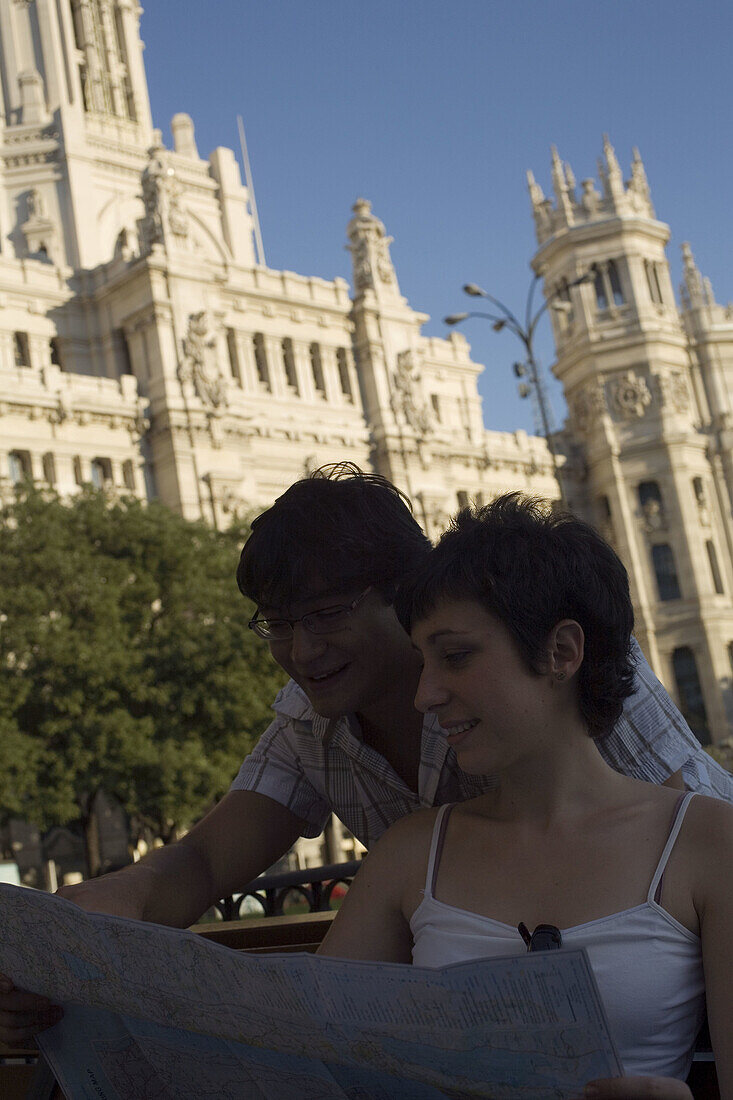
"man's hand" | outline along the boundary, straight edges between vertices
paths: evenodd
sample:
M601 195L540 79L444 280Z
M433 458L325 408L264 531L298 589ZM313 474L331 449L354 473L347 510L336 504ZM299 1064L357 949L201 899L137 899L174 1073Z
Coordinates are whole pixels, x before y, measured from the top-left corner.
M611 1079L596 1079L586 1084L582 1100L693 1100L693 1095L686 1083L678 1079L654 1077L624 1077Z
M57 895L75 904L87 911L104 913L139 920L143 920L143 903L134 877L117 872L68 886L61 886L57 891Z
M0 974L0 1042L17 1049L28 1043L39 1033L59 1022L64 1010L44 997L26 991L15 986L11 977ZM121 875L113 874L70 886L63 886L56 892L62 897L88 911L102 912L142 920L142 908L134 883Z

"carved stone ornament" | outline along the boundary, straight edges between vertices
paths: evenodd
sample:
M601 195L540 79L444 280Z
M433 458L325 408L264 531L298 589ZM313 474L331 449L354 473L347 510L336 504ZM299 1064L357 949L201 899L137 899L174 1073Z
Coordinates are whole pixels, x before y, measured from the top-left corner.
M642 418L645 414L646 408L651 404L652 400L651 394L644 378L636 375L633 370L629 370L623 375L611 383L611 391L614 408L625 419Z
M667 529L667 522L665 510L660 500L654 497L652 497L646 500L642 508L645 530L649 535Z
M360 291L373 287L373 283L372 270L368 254L368 249L366 240L361 240L356 242L352 249L354 272L354 278L355 288Z
M417 357L413 351L409 349L399 353L397 357L397 368L393 375L393 384L392 407L396 417L402 420L422 438L432 431L432 418L427 405L422 399L421 386L421 372Z
M670 407L675 411L681 413L688 411L690 404L690 396L687 381L682 371L676 370L671 370L657 375L657 381L663 406Z
M188 217L181 204L182 192L180 185L173 183L170 188L169 208L168 211L170 228L174 236L183 240L187 237L189 229L189 224Z
M384 238L378 241L377 248L377 272L381 280L386 283L394 282L395 275L388 248L393 238Z
M591 431L596 421L607 409L603 384L600 380L595 379L581 389L572 404L573 419L580 433L585 434Z
M192 384L196 394L206 407L217 408L226 403L225 384L217 363L215 336L209 336L209 324L206 310L189 315L189 322L186 336L183 342L184 357L178 368L178 375L182 385L188 383Z
M50 412L49 419L52 424L61 424L73 415L73 406L69 395L60 389L56 395L57 401L56 406Z

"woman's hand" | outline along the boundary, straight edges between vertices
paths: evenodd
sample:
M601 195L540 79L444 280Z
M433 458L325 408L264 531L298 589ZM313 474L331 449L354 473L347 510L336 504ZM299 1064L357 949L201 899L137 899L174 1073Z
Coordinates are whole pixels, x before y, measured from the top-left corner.
M693 1095L686 1083L678 1079L655 1077L624 1077L609 1079L596 1079L586 1084L582 1100L694 1100Z

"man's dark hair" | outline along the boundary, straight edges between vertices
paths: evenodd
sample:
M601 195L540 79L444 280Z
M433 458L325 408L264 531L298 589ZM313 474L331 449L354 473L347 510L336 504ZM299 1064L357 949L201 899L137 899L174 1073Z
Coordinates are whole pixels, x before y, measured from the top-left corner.
M374 586L391 602L398 586L426 558L432 547L413 515L409 499L383 476L363 472L353 463L343 462L326 465L289 487L272 506L253 521L251 534L244 546L237 571L238 589L260 606L285 607L304 595L316 579L337 590Z
M624 699L633 692L634 671L629 657L633 617L627 572L615 553L593 528L570 514L551 512L546 502L510 492L482 508L461 510L415 577L399 593L395 605L401 623L409 633L413 623L427 617L442 599L475 601L501 620L511 633L528 668L538 674L547 671L547 640L552 629L562 618L578 621L585 635L585 655L577 675L579 708L591 734L597 738L610 732L621 713Z

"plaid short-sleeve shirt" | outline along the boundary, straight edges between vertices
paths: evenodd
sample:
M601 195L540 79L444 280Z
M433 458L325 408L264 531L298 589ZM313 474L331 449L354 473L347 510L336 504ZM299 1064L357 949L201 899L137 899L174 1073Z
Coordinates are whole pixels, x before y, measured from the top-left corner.
M241 768L230 789L257 791L281 803L305 822L303 834L311 838L320 835L332 811L368 849L392 823L413 810L472 798L496 785L496 778L466 775L458 766L456 757L434 715L424 716L417 792L411 791L382 755L362 741L357 719L352 715L330 720L316 714L302 689L291 680L272 704L277 715ZM632 652L636 663L637 689L624 703L624 712L610 735L597 743L603 757L614 769L646 781L661 782L681 768L687 788L733 802L733 777L706 754L633 641Z

